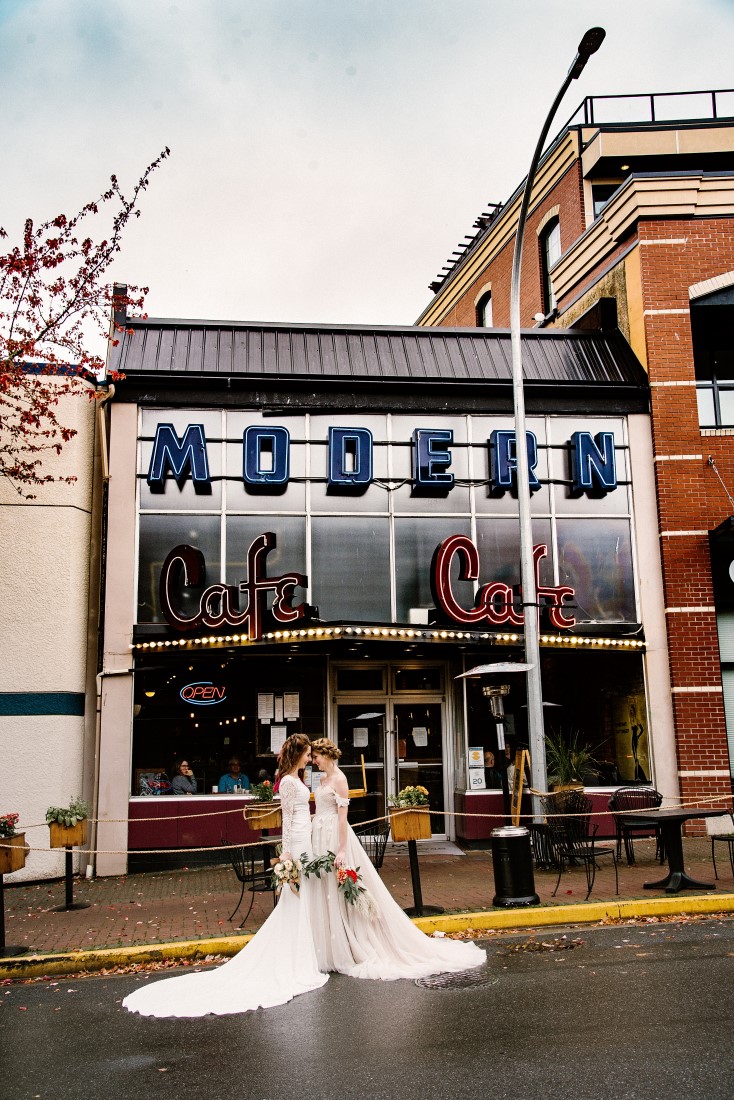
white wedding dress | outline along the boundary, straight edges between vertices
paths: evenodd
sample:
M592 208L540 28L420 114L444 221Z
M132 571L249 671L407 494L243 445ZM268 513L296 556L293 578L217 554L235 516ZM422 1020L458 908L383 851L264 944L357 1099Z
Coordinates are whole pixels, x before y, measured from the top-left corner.
M142 1015L161 1017L199 1017L208 1014L223 1015L282 1005L298 995L321 987L328 979L328 974L319 971L310 919L309 893L314 889L315 879L302 876L300 894L296 894L288 887L284 888L272 913L255 935L237 955L216 970L155 981L138 989L123 1001L124 1008ZM281 779L279 790L282 810L283 850L298 860L303 853L311 856L311 823L308 788L295 777L286 776Z
M393 899L348 823L345 866L359 870L375 912L368 917L356 906L346 902L337 887L336 874L330 873L309 881L315 884L308 894L317 960L321 970L338 972L357 978L391 980L407 978L413 979L444 972L456 972L482 965L487 954L473 943L440 938L431 938L417 928ZM312 846L315 857L338 851L338 806L347 806L349 800L340 798L330 785L322 785L315 791L316 810L312 830Z

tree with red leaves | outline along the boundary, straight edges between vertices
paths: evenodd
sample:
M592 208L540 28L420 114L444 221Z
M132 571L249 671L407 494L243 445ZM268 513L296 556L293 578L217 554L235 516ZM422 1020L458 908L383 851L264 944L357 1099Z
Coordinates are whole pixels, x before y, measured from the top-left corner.
M86 392L94 397L97 391L88 385L101 377L105 360L89 348L102 340L116 342L120 328L110 321L111 307L123 317L128 308L140 313L147 288L129 286L116 292L104 278L120 251L123 234L131 218L141 216L137 204L154 171L169 154L168 147L146 168L128 198L114 175L108 189L70 218L63 214L37 225L29 218L25 223L22 241L0 256L0 476L7 477L23 498L34 499L29 487L56 481L74 481L74 477L59 477L42 467L44 458L49 452L58 453L77 432L63 425L57 417L57 407L63 394ZM106 218L107 235L98 241L86 234L91 219ZM0 240L7 241L7 232L0 227Z

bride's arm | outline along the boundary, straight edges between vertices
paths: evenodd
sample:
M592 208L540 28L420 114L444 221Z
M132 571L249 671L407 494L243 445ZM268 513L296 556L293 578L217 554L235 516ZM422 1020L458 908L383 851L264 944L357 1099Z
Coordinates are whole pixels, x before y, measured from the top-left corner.
M338 839L335 866L343 866L346 854L348 809L349 798L348 783L343 773L339 772L334 777L333 785L336 797L338 820Z
M296 804L297 785L290 776L284 776L280 783L279 790L281 802L282 824L282 859L291 858L291 840L293 816Z

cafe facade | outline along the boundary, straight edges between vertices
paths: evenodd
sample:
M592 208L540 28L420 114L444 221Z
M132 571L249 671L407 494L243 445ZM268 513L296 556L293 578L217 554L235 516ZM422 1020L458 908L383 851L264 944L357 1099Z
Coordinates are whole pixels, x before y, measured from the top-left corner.
M382 817L388 797L407 784L423 784L430 792L433 835L482 844L503 811L502 772L508 758L528 744L524 677L515 673L463 676L478 666L524 659L509 333L497 330L268 325L128 318L109 367L125 374L109 404L109 484L105 538L97 873L125 871L128 852L203 849L254 837L241 818L242 795L213 791L234 755L251 782L274 773L278 747L294 731L337 741L351 788L366 790L349 811L354 823ZM677 788L645 373L620 333L532 331L522 334L545 727L581 737L595 751L585 785L601 810L616 785L653 781L670 796ZM187 759L197 780L197 795L176 797L168 792L174 760ZM502 690L505 718L499 729L486 688Z

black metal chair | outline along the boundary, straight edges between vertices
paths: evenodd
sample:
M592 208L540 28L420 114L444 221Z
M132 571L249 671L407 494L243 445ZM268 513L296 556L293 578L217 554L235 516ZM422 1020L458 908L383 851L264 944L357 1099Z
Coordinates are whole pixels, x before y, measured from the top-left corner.
M586 901L590 896L595 880L598 858L611 855L615 871L616 894L619 894L618 870L615 847L596 845L595 836L598 828L596 824L590 827L591 801L580 791L562 791L540 798L546 813L547 835L553 856L553 861L558 868L558 877L552 896L556 896L565 867L583 864L586 874L587 888Z
M245 891L248 887L251 895L247 911L238 927L242 928L249 917L254 903L255 892L272 889L274 906L276 899L276 895L269 866L265 866L263 860L257 858L257 849L244 847L229 848L227 854L237 878L241 885L241 891L237 905L228 919L232 922L243 901ZM256 869L257 862L263 864L262 869Z
M390 833L390 826L389 821L382 821L355 827L353 831L361 843L374 867L379 871L382 867L386 848Z
M734 877L734 816L728 815L721 817L706 818L706 829L711 842L712 860L715 878L719 878L716 865L715 850L715 842L722 842L727 844L732 873Z
M608 806L614 817L616 826L616 851L617 859L621 858L621 848L623 842L628 866L635 863L633 840L634 835L641 836L656 837L656 857L662 864L665 859L664 846L660 828L656 826L631 824L626 819L623 811L634 811L655 808L661 805L664 796L653 787L638 786L618 789L609 799Z

